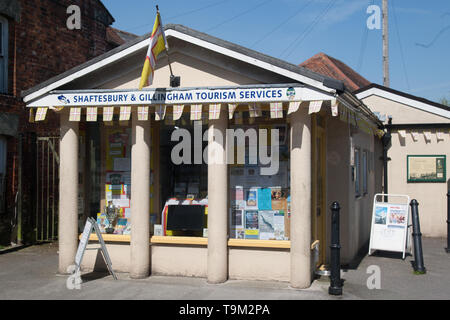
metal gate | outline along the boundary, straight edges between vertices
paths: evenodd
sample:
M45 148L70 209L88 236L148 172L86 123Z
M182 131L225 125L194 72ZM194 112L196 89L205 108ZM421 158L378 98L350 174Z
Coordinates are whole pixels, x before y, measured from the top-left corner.
M58 232L58 227L59 173L59 137L37 137L36 144L36 192L35 197L36 201L35 206L36 209L35 218L36 241L40 242L57 240Z

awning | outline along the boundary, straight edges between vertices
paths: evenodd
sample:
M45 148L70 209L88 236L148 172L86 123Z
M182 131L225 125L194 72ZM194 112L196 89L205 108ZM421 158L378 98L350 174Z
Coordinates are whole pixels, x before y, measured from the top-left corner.
M174 88L164 88L137 90L75 90L53 91L42 97L27 103L27 107L66 107L121 106L172 105L201 104L233 103L272 102L311 101L331 100L334 96L328 92L324 92L299 84L281 84L279 85L251 85L231 87Z
M309 114L316 113L324 109L330 109L332 116L340 116L341 120L349 122L367 132L375 133L376 125L364 117L360 112L343 101L336 95L297 83L292 84L250 85L231 87L170 88L164 88L137 90L75 90L53 91L42 97L27 104L28 108L38 108L36 115L36 121L44 121L47 108L56 111L66 108L70 108L70 121L80 121L83 113L87 121L104 121L109 122L113 120L114 111L118 112L122 121L129 120L131 109L137 108L140 119L148 119L148 114L154 114L156 121L180 119L182 112L190 113L190 120L210 120L217 119L221 111L226 111L232 120L238 106L244 106L244 110L249 112L249 116L253 118L263 116L262 110L267 110L268 118L279 119L297 110L300 106L307 107ZM104 117L97 117L100 113ZM236 117L243 116L237 113Z

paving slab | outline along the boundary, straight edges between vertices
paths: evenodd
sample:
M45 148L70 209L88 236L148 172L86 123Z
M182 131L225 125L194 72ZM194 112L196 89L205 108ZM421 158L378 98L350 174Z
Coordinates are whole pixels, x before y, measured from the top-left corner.
M288 282L230 280L222 284L209 284L202 278L155 276L140 280L130 279L128 274L119 272L117 282L110 275L103 273L86 273L82 275L83 281L79 289L68 290L66 283L68 276L57 274L58 248L56 243L32 246L16 251L0 255L0 299L102 300L220 300L322 300L385 299L389 300L404 299L421 299L446 300L450 298L450 255L445 252L446 239L424 238L423 243L425 266L428 272L423 275L414 275L411 263L414 259L408 255L404 261L398 253L378 252L371 256L364 257L358 267L352 270L342 270L341 274L344 280L343 295L338 297L328 295L329 278L323 277L315 280L309 289L300 290L291 288ZM366 272L375 266L380 271L380 289L368 289L367 281L373 274Z

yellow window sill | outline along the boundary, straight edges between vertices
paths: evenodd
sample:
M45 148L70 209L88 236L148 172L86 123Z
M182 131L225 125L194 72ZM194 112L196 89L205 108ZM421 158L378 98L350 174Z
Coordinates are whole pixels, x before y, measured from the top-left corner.
M228 246L231 247L245 247L266 248L290 249L290 241L288 240L255 240L235 239L229 239L228 242Z
M102 234L102 237L105 242L130 242L130 235L126 235L110 234ZM91 241L98 241L98 238L96 234L95 233L91 233L89 239ZM80 235L79 238L81 240L82 235Z
M246 247L263 248L267 248L290 249L290 240L256 240L234 239L228 239L228 247ZM154 236L149 240L153 244L163 244L186 245L198 245L207 246L208 242L208 238L198 237L191 237L169 236ZM130 242L131 236L129 235L101 234L105 242ZM98 241L98 238L96 234L91 234L89 240L94 241Z
M208 244L208 240L207 238L199 237L193 237L173 236L152 236L150 242L153 244L169 244L190 245L202 245L206 246Z

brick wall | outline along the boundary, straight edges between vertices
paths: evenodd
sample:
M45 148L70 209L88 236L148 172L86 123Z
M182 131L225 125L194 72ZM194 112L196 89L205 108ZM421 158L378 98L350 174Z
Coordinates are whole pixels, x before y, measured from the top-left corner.
M49 111L45 123L33 124L28 121L29 113L21 99L21 92L112 49L116 44L107 41L107 28L114 20L100 0L19 0L21 8L20 21L9 19L9 41L8 94L0 94L0 111L20 115L19 131L22 135L24 148L23 159L23 177L24 217L25 223L32 218L32 200L33 187L27 178L32 176L36 169L30 149L32 143L35 136L59 136L59 119L53 112ZM14 200L17 189L17 153L18 137L8 137L7 188L7 210L6 215L0 216L0 244L9 244L10 232L10 223L14 215ZM81 30L67 30L66 21L69 16L66 12L68 6L75 4L81 8Z
M58 1L46 0L21 0L21 17L20 22L10 29L10 40L15 39L15 46L10 45L10 68L10 72L16 72L10 78L13 82L10 87L16 90L25 90L49 78L61 73L113 48L106 40L106 34L107 28L113 21L99 0L62 0ZM66 23L69 16L66 11L71 4L77 4L81 10L81 30L67 30Z

